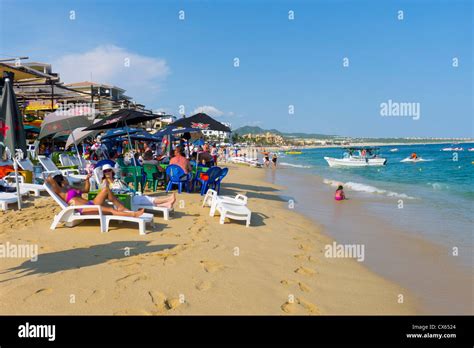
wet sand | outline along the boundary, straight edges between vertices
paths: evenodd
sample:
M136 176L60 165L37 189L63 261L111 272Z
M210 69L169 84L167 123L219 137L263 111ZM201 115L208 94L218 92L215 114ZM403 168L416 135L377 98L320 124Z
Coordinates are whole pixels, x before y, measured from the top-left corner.
M346 190L349 200L337 203L333 198L334 188L323 183L323 178L301 173L289 168L279 168L275 171L267 170L267 181L275 183L286 183L287 189L282 191L285 197L296 201L295 210L304 214L321 225L322 231L341 243L364 243L366 256L363 264L380 275L396 282L411 291L415 301L419 304L418 311L424 314L474 314L472 293L474 281L472 270L466 267L453 256L451 248L436 244L408 231L399 228L367 208L369 204L377 204L376 199L356 199L350 190ZM395 208L393 214L401 213Z

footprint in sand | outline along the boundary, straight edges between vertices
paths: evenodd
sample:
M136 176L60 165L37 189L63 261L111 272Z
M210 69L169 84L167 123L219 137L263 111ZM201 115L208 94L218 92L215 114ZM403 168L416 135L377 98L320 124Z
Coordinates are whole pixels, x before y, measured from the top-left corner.
M280 284L287 286L287 285L291 285L295 284L295 281L291 280L282 280L281 279Z
M86 303L91 304L95 304L101 301L105 298L105 291L100 289L98 290L93 290L92 294L85 300Z
M311 288L309 286L302 282L297 282L292 280L288 280L284 279L286 280L281 280L280 283L281 284L285 286L290 286L295 285L297 284L300 290L304 292L310 292L311 290Z
M204 260L200 261L201 266L203 267L205 271L209 273L213 273L217 271L221 270L225 268L225 266L219 263L213 261L209 261Z
M154 314L158 314L165 313L170 310L176 309L178 307L182 305L182 304L178 298L167 298L167 296L163 293L162 293L158 291L152 290L148 292L149 295L151 300L155 307L155 310L151 312Z
M305 251L309 251L313 249L312 248L310 245L301 243L301 244L298 245L298 249Z
M293 303L288 302L288 301L281 305L281 310L286 313L293 314L305 314L303 313L312 314L318 314L320 313L316 305L315 305L308 301L301 298L296 298L293 302Z
M309 286L302 282L299 282L298 285L301 291L306 292L310 292L311 290L311 288Z
M208 290L212 287L212 283L208 281L200 281L195 284L195 288L200 291L204 291Z
M48 295L52 293L54 291L50 288L43 288L36 291L32 294L24 298L23 301L27 302L28 301L37 297L41 297L44 295Z
M142 281L148 279L148 277L145 273L141 272L136 273L130 274L118 279L115 281L117 285L124 286L126 287L128 285L133 284L139 281Z
M293 272L300 274L310 276L314 275L316 272L311 269L302 266L298 268Z

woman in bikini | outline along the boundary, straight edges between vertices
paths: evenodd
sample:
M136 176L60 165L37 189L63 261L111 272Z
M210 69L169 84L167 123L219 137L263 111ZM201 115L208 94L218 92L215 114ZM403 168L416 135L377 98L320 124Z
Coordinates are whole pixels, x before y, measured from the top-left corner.
M73 189L68 183L66 178L62 174L58 174L53 177L49 176L46 180L51 186L54 192L69 205L98 205L102 206L102 211L107 214L122 216L140 217L144 212L144 208L137 211L131 211L127 210L113 194L108 187L102 189L96 197L92 200L88 201L82 198L83 192L88 192L90 188L90 184L89 179L92 175L88 174L86 178L83 189ZM96 209L89 209L86 208L78 210L83 214L95 214L97 213ZM113 207L106 204L106 200L107 200L113 203Z
M165 207L171 209L174 205L176 201L176 197L174 193L166 197L160 198L143 195L134 195L132 199L134 205L153 205L159 207ZM116 181L114 177L114 168L106 163L102 168L103 175L100 187L103 188L111 189ZM123 186L127 186L124 183Z

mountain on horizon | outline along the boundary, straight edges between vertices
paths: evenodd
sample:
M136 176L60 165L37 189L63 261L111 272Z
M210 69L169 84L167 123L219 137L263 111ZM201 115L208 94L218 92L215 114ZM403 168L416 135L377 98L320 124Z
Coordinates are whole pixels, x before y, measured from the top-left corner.
M312 138L325 139L338 137L334 135L329 135L310 133L289 133L281 132L275 129L264 129L258 126L243 126L234 130L233 133L236 133L240 135L249 134L256 135L260 134L264 134L268 132L279 135L287 137L304 138Z

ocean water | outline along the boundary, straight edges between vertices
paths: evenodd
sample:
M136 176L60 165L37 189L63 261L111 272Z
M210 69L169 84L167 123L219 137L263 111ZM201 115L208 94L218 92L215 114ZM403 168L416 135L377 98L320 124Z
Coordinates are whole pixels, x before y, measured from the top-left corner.
M321 177L325 184L335 187L340 183L344 186L348 198L364 201L371 212L408 232L446 247L448 254L454 246L461 250L459 259L465 266L472 267L474 220L474 152L467 151L473 144L459 144L452 147L464 147L464 151L454 152L439 151L445 147L451 147L451 144L432 144L428 145L412 145L380 146L380 156L388 159L387 165L381 167L343 168L330 168L323 156L340 158L343 152L341 148L304 149L302 155L279 155L279 163L282 167ZM427 161L419 162L400 162L414 152ZM393 148L398 148L398 152L389 152Z

